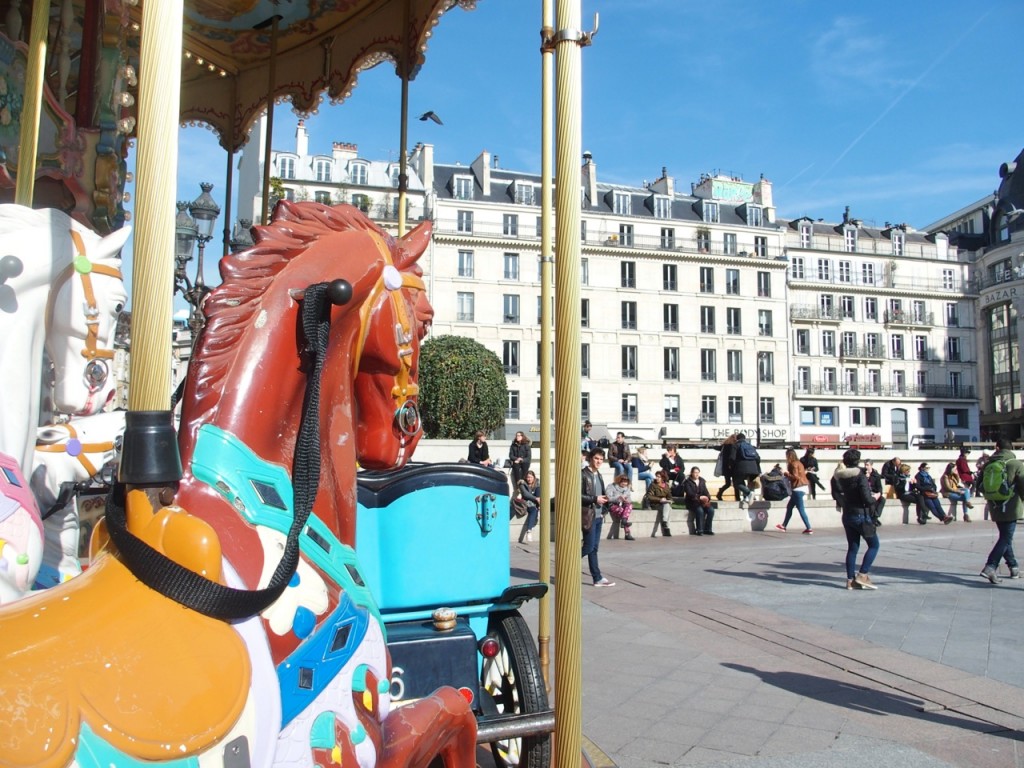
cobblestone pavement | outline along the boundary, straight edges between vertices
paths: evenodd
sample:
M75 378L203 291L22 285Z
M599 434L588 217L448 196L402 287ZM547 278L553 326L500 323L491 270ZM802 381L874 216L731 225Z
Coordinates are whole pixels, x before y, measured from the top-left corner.
M878 591L846 591L843 565L846 543L842 530L822 530L811 536L775 531L601 542L602 572L618 586L594 590L581 562L583 598L583 732L599 751L594 762L632 768L652 766L853 766L1024 768L1024 580L1005 580L996 587L977 576L997 534L991 522L947 525L888 525L880 529L881 550L872 573ZM535 580L537 545L512 545L513 580ZM527 603L522 612L535 630L538 606Z

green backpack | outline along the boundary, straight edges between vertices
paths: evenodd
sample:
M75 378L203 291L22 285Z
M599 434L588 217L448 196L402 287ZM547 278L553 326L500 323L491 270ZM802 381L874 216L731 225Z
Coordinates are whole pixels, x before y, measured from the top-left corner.
M990 459L985 465L983 469L981 487L986 500L1000 502L1010 499L1013 494L1013 490L1009 484L1006 464L1005 460L994 460Z

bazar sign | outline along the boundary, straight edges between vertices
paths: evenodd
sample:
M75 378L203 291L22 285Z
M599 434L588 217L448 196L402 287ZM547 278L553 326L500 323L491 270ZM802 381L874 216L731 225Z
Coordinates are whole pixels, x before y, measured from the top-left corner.
M1001 301L1010 301L1017 298L1018 292L1016 287L995 290L982 296L983 305L987 305L993 303Z

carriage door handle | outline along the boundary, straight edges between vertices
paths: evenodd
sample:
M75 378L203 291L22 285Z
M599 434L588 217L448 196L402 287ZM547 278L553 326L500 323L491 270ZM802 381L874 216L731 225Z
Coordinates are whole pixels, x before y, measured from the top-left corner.
M476 518L483 534L488 534L494 529L494 522L497 518L496 498L494 494L483 494L476 497Z

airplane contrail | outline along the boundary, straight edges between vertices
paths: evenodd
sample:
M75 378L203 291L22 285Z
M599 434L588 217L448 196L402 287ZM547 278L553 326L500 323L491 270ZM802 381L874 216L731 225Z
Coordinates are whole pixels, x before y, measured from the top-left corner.
M839 154L839 155L811 185L807 190L810 191L830 173L856 145L924 79L934 69L991 13L991 9L984 13L971 25L952 43L914 80Z

